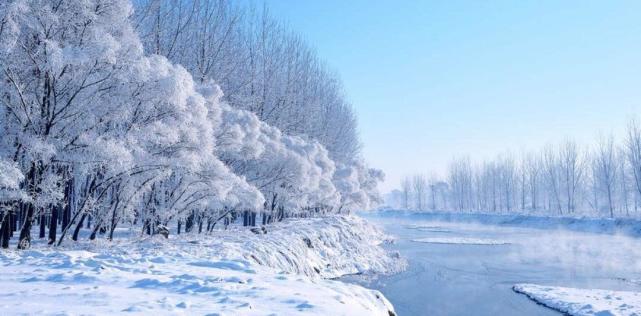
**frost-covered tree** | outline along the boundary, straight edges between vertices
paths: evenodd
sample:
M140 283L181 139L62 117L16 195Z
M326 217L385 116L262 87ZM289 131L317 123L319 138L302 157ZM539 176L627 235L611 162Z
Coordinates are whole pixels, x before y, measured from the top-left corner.
M451 190L451 194L452 202L461 210L468 210L472 208L472 198L473 194L472 187L472 183L473 179L472 170L470 159L466 157L466 158L455 159L450 165L449 170L449 183Z
M637 212L641 198L636 186L641 154L641 133L633 120L628 127L628 133L622 147L616 144L613 137L600 140L594 150L590 151L584 149L573 141L566 141L557 146L547 145L539 152L523 153L517 160L510 155L501 155L476 165L466 159L454 159L449 166L446 179L430 179L430 191L434 187L432 183L441 183L449 202L443 204L442 209L464 211L536 213L561 215L576 214L595 216L622 217L638 216Z
M632 175L634 179L634 183L637 193L641 196L641 129L636 121L632 120L629 124L627 129L627 133L625 141L625 150L627 161L632 171Z
M605 139L602 138L599 142L594 155L593 177L598 185L599 190L604 194L606 203L606 209L611 217L614 217L616 184L618 174L616 151L613 138L611 137Z
M215 80L225 93L222 99L232 107L251 111L262 121L277 128L284 134L295 136L303 135L317 141L327 149L332 160L342 164L347 164L359 155L360 147L355 116L343 93L343 88L337 76L325 66L303 40L270 16L266 7L259 9L238 5L226 0L135 0L136 11L133 18L147 52L165 56L172 61L182 65L200 82Z
M559 152L560 152L559 159L561 171L562 184L565 192L566 210L569 214L575 211L577 202L576 202L580 187L583 175L583 160L575 142L568 141L560 147Z
M8 1L2 9L2 41L0 49L0 64L2 80L0 86L1 104L0 115L3 119L3 156L10 157L22 166L26 178L24 187L30 199L24 206L24 219L20 235L19 247L27 248L31 239L30 232L33 219L40 214L46 213L50 205L62 203L60 185L62 169L67 168L82 155L82 136L89 134L106 134L116 129L114 118L120 114L116 110L121 104L119 99L124 75L142 50L126 19L132 7L125 1L67 1L55 2L35 1ZM113 93L116 97L107 103L104 96Z
M404 177L401 181L402 201L403 209L408 210L410 209L410 200L412 188L411 187L411 181L409 177Z
M5 248L9 248L9 240L14 229L16 212L15 214L15 203L21 202L27 198L23 191L21 189L20 185L24 178L24 176L20 170L15 164L7 161L0 160L0 247Z
M420 174L417 174L412 177L412 182L413 196L415 200L415 209L421 211L425 210L425 202L427 190L427 181L424 175Z
M154 233L173 223L187 231L210 231L220 219L228 223L242 213L247 224L255 225L256 215L262 214L264 224L291 216L308 216L370 207L380 199L375 185L382 180L382 172L367 167L358 154L354 116L340 93L338 81L315 63L316 58L303 44L265 23L259 29L278 33L256 40L253 26L236 26L239 19L225 1L169 1L137 2L138 10L132 25L133 6L126 0L74 0L54 2L39 0L11 1L0 3L0 128L4 134L0 142L0 186L3 228L20 226L19 248L29 248L33 223L40 224L40 239L49 228L49 243L77 240L81 230L89 228L90 240L103 233L111 240L119 224L138 225L142 233ZM278 76L265 77L268 62L289 60L301 51L310 55L289 66L311 67L304 76L284 77L283 68L276 68ZM245 56L260 57L262 79L256 76L257 67L247 73ZM228 80L219 74L222 70L239 71ZM263 88L249 93L243 80ZM224 95L216 82L223 82L232 93ZM291 49L286 55L272 54L284 48ZM195 38L201 50L194 50L191 44ZM261 45L261 52L251 51ZM137 32L143 32L142 42Z

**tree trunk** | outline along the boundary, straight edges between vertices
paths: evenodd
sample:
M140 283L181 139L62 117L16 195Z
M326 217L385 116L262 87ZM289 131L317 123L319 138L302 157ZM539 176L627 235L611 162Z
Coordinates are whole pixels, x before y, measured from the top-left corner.
M94 228L91 233L89 239L91 240L95 240L98 230L101 228L102 224L102 222L97 222L94 227Z
M34 211L34 207L30 202L26 207L26 213L24 217L24 221L21 230L19 238L18 246L17 248L21 250L27 249L30 247L31 239L31 231Z
M194 214L192 210L192 213L187 217L185 227L185 233L191 232L193 228L194 222Z
M17 214L18 210L13 211L15 212L10 213L10 218L11 226L10 237L13 237L13 233L17 231L17 229L18 223L19 223Z
M59 206L55 206L52 210L52 213L50 219L49 233L48 240L48 244L51 245L55 242L57 238L56 239L57 228L59 213L61 208Z
M83 213L78 223L75 228L73 233L72 238L73 241L77 241L80 230L82 228L84 221L87 216L87 212Z
M45 238L46 228L46 216L43 211L43 214L40 215L39 220L39 237L40 239Z
M255 212L251 212L251 226L256 226L256 221L257 213Z
M5 249L9 248L9 241L11 236L12 226L11 216L11 212L7 211L2 218L2 220L0 223L0 244L1 248Z
M61 230L64 230L69 224L71 217L71 211L72 207L74 190L73 189L73 179L68 174L69 178L65 183L64 198L64 206L62 212L62 221Z
M109 241L113 240L113 236L114 232L119 220L117 216L117 209L119 205L120 200L120 196L118 195L116 199L115 205L113 206L111 222L109 235L108 239Z
M109 233L108 240L110 241L114 240L113 239L114 232L117 226L118 221L115 221L112 225Z
M23 215L23 222L19 238L18 246L17 248L21 250L30 248L31 238L31 231L34 214L34 208L35 206L31 203L27 203ZM27 190L33 197L36 190L36 174L39 168L37 167L35 161L31 166L27 179Z

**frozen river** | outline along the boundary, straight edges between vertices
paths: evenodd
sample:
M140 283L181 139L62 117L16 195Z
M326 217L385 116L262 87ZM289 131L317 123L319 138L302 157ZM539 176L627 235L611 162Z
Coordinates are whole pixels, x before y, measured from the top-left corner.
M396 216L371 214L365 217L381 226L390 234L396 237L396 242L388 247L399 252L410 263L407 271L396 275L367 279L358 275L347 279L379 290L393 303L398 315L559 315L559 313L537 304L523 295L513 292L511 288L515 283L529 283L584 288L641 291L641 244L637 238L551 229L540 229L437 221L428 215L400 215Z

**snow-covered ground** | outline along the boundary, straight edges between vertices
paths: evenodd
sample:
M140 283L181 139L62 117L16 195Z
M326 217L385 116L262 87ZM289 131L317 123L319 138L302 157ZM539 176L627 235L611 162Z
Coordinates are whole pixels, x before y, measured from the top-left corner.
M357 217L329 217L301 220L290 220L270 227L266 234L255 234L243 229L231 231L218 231L211 235L185 235L136 239L124 238L110 243L105 241L70 243L60 250L35 243L33 250L23 251L0 251L0 308L2 315L63 314L112 314L119 313L169 315L289 315L301 312L312 315L389 315L393 308L381 293L355 285L324 279L350 273L384 273L398 271L404 267L404 261L396 256L387 254L379 245L387 238L380 230Z
M637 292L623 291L617 291L594 289L585 289L527 284L518 284L513 287L514 292L525 294L533 300L541 304L566 314L580 316L597 315L601 316L618 315L641 315L641 293Z

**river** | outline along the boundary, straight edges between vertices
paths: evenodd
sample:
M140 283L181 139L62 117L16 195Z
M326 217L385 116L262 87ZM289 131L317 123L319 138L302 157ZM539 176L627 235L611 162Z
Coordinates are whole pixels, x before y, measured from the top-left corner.
M387 247L408 260L408 269L402 273L390 276L351 276L342 279L379 290L391 301L399 315L559 315L559 313L537 304L523 295L512 292L512 286L517 283L528 283L574 287L641 291L641 268L641 244L638 238L552 229L542 229L433 220L429 215L400 213L392 216L388 213L384 216L377 213L362 215L367 219L381 226L389 234L396 238L395 242Z

